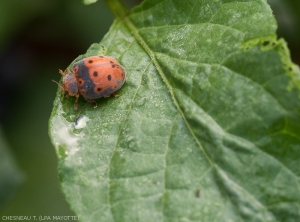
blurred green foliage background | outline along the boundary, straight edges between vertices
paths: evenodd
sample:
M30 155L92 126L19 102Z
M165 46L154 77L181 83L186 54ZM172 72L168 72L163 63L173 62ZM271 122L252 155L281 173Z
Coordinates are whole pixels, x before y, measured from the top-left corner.
M83 54L92 43L99 42L108 30L114 18L112 13L102 0L89 6L85 6L78 0L0 0L0 128L2 128L3 134L17 165L23 174L23 182L15 192L0 209L0 221L3 215L44 216L73 215L60 191L57 173L57 160L48 135L48 121L52 108L52 104L58 87L50 80L54 79L58 81L60 77L58 69L65 69L78 55ZM296 64L300 65L300 45L299 41L300 25L300 1L288 0L268 0L279 24L278 36L286 39L292 55L292 59ZM138 4L140 0L122 1L128 7Z

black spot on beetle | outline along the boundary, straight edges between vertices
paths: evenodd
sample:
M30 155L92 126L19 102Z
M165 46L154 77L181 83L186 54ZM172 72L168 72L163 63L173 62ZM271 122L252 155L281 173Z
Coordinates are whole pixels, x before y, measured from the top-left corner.
M114 62L110 61L110 63L113 69L114 67L115 69L115 65Z
M96 77L98 76L98 72L96 71L94 71L93 76Z
M102 89L101 88L97 88L97 90L99 93Z
M110 82L111 79L111 75L108 75L107 78Z
M93 60L89 60L88 63L91 63L89 64L93 63Z

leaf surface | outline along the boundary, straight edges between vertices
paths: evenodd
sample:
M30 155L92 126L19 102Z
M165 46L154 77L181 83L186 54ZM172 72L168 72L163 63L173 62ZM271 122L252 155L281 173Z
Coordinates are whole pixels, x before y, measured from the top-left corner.
M115 11L117 18L108 33L101 42L105 49L105 55L116 57L127 72L126 84L118 92L119 98L99 99L97 110L81 98L79 102L79 111L73 111L73 99L60 99L62 94L58 91L50 121L50 134L59 159L59 172L62 188L71 207L82 221L278 221L296 221L300 214L300 188L299 184L300 138L299 68L291 63L284 40L276 40L276 22L268 5L262 0L240 1L206 1L154 0L146 1L132 10L128 16L123 17L126 10L121 8ZM93 44L85 55L79 57L75 61L88 56L99 55L102 47L98 44ZM76 129L73 124L79 116L84 116L82 128Z

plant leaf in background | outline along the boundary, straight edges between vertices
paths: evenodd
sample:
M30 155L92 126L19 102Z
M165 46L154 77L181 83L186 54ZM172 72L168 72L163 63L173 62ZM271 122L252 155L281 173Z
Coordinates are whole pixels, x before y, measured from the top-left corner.
M92 4L98 1L96 0L82 0L82 3L86 5Z
M285 221L296 221L300 216L299 167L300 155L299 68L292 64L284 41L275 39L276 22L266 1L203 1L157 0L144 2L135 8L126 16L127 11L116 1L107 1L117 18L108 33L101 42L105 49L105 54L117 58L127 73L126 83L118 92L119 98L98 99L98 109L81 99L78 111L73 110L74 98L62 99L58 90L50 120L49 131L59 159L59 172L62 189L72 208L82 221ZM76 59L100 54L101 48L100 44L93 44L86 54ZM74 128L74 123L79 116L81 127Z
M2 128L0 126L0 207L2 207L6 202L13 194L18 186L19 186L23 179L23 175L22 174L17 167L10 153L2 132Z

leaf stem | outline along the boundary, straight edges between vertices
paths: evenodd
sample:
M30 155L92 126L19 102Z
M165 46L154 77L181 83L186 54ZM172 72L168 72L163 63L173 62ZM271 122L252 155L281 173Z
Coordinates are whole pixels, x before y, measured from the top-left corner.
M128 14L129 10L118 0L105 0L106 3L117 18L121 19L125 18Z

